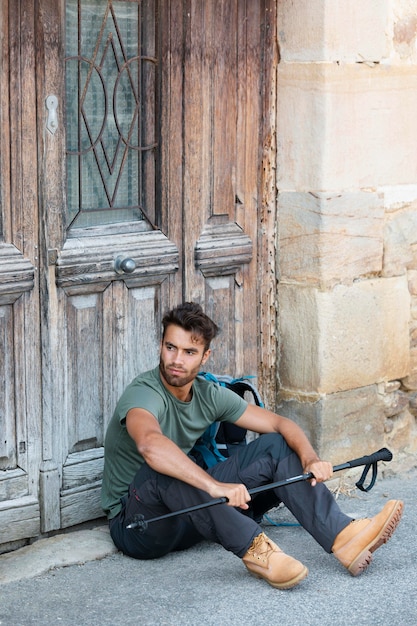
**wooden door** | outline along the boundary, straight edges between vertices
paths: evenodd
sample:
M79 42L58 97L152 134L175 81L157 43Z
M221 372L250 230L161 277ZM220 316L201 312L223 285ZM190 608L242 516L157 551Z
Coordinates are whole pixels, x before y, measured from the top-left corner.
M222 331L209 365L217 372L230 372L240 375L258 375L258 382L266 398L273 403L275 384L275 241L275 142L276 2L265 0L190 0L184 3L183 36L183 70L182 139L184 164L182 194L182 220L174 237L179 246L184 291L187 298L203 302L208 313L221 324Z
M100 516L100 487L105 429L119 395L135 374L157 364L159 326L163 307L167 307L170 300L170 285L178 269L178 248L158 227L158 171L160 167L158 110L160 82L158 3L152 2L41 0L39 16L40 40L44 44L38 55L38 100L42 163L43 282L41 286L43 321L43 457L41 470L42 526L44 530L68 526ZM48 115L56 126L48 127Z
M99 499L105 429L121 391L136 374L157 364L160 321L164 310L187 298L199 301L223 329L209 365L213 372L256 375L265 397L273 399L275 375L274 280L275 167L275 0L9 0L0 11L2 25L7 24L10 49L1 62L1 78L12 76L9 94L2 88L2 120L11 119L10 127L2 124L2 178L12 182L2 188L3 221L0 248L0 271L14 287L0 290L0 323L8 356L0 361L0 372L11 381L2 401L11 438L3 445L7 479L0 500L9 520L14 498L23 498L31 521L21 533L7 534L7 541L65 527L101 516ZM20 69L16 76L10 69L13 54ZM15 98L18 110L9 105Z
M0 436L0 544L14 547L17 543L40 532L40 513L38 484L39 460L41 452L41 425L40 322L38 288L38 220L36 186L37 175L36 118L33 64L34 52L32 44L33 31L22 17L20 3L1 2L0 7L0 267ZM33 16L33 7L28 6L29 16Z

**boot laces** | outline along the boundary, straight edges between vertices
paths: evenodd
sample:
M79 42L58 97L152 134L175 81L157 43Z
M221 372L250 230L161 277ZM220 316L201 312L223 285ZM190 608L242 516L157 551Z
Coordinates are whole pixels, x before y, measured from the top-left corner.
M262 558L267 561L271 553L273 553L275 550L268 539L264 533L259 534L254 540L250 549L251 553L258 558Z

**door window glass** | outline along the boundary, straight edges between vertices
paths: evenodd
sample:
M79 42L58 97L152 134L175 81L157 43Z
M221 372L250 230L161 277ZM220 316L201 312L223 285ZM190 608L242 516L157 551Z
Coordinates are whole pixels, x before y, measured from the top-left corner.
M155 177L157 152L157 26L154 0L66 0L66 113L67 223L69 227L80 228L147 219L153 223L155 208Z

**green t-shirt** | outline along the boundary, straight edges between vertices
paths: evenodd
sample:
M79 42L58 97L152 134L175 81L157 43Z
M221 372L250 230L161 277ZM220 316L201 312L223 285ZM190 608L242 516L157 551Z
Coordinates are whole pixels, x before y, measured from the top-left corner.
M211 423L218 421L236 422L247 408L247 402L235 393L213 382L197 377L193 383L193 392L191 401L187 402L180 401L167 390L161 381L158 367L136 377L125 390L120 399L108 427L105 440L105 457L101 499L102 507L110 520L121 510L120 498L127 494L129 485L138 470L144 462L126 428L125 421L128 411L133 408L142 408L148 410L157 419L163 434L173 441L187 454L192 448L196 441Z

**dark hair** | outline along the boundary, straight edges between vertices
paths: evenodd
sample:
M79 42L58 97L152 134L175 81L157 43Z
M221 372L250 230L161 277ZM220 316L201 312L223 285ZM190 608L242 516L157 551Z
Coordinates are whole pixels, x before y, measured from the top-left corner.
M190 331L196 335L201 336L204 340L205 346L205 350L208 350L211 342L217 334L219 330L218 326L204 313L202 308L198 303L190 302L186 302L165 313L162 320L163 330L163 334L162 338L164 338L166 329L169 325L176 325L187 331Z

